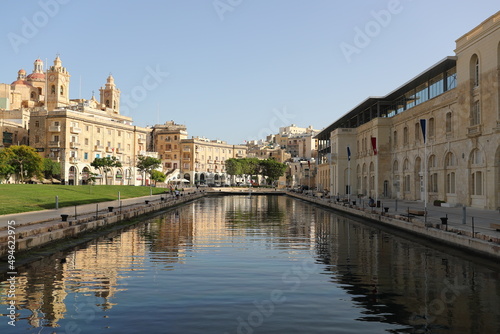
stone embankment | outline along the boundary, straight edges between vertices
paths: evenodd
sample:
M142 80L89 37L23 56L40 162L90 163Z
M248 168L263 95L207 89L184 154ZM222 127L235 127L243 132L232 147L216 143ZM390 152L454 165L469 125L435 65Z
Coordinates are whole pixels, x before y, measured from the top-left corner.
M493 229L482 228L480 233L473 230L467 230L462 226L449 226L421 216L412 214L404 214L404 212L396 213L385 212L382 207L375 209L368 207L357 206L346 202L338 202L296 193L292 192L286 192L289 196L300 199L368 220L372 222L386 225L407 232L413 233L422 237L437 241L441 244L445 244L467 252L472 252L476 254L496 258L500 258L500 240L499 233ZM495 212L491 214L499 214Z
M10 241L14 240L16 245L15 252L21 252L47 245L52 242L68 238L75 238L84 233L93 231L119 223L134 219L142 215L154 213L154 212L167 209L197 199L206 195L206 192L196 192L176 197L165 195L159 196L155 199L146 198L138 200L131 204L119 207L105 207L105 210L86 211L76 215L55 215L51 218L45 217L39 220L34 219L21 225L15 223L12 226L16 229L10 229L6 226L3 226L0 231L0 257L6 257L8 253ZM36 217L36 212L31 214Z

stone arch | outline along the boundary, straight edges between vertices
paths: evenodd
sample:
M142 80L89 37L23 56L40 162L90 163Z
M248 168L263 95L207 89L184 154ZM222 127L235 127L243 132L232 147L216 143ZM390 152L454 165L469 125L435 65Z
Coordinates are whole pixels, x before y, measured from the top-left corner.
M89 179L91 175L90 172L90 168L89 166L85 166L82 170L82 180L81 178L82 185L86 185L89 184Z

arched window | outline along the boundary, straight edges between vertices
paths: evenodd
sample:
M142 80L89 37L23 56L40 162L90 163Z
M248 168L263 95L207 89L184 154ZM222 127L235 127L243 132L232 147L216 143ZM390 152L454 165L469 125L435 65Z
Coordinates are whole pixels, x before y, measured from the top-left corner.
M483 155L481 151L477 149L474 149L471 156L471 164L474 165L480 165L484 163L484 160Z
M473 88L478 87L480 83L480 65L479 58L476 53L471 57L470 68L470 74L472 82Z
M420 136L421 132L420 128L420 124L421 123L417 122L414 127L415 133L415 141L418 142L420 141Z
M394 131L393 136L394 147L397 147L397 131Z
M448 152L445 158L445 166L446 168L454 166L456 166L456 160L455 156L452 152Z
M35 99L35 95L36 97L35 92L31 92L30 97L31 99Z
M397 173L399 170L399 164L397 160L395 160L393 164L393 173Z
M55 94L56 92L56 90L55 85L52 85L51 88L51 94Z
M404 127L403 132L403 145L408 145L408 139L409 141L408 134L408 127Z
M64 94L64 88L61 84L60 89L60 95L63 96Z
M108 109L110 106L110 101L108 100L105 101L105 105Z
M428 130L427 128L428 137L430 138L435 136L435 122L434 118L430 118L428 122Z
M470 191L471 195L479 195L479 196L483 195L483 174L484 156L482 152L478 149L474 149L471 153L470 158L470 177L471 175L470 182L471 180L470 187Z
M436 157L435 155L431 155L429 158L429 162L427 163L429 163L428 168L435 168L437 165L436 161Z
M409 160L407 159L406 158L403 164L403 171L407 172L409 169Z

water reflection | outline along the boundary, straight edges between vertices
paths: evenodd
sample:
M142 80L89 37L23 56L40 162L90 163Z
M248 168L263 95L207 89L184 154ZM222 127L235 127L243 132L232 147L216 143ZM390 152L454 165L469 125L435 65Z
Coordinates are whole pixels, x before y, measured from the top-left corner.
M181 333L308 333L339 332L373 333L382 332L405 333L495 333L500 331L500 270L456 257L389 234L300 201L282 196L238 196L208 198L174 209L144 223L120 232L115 232L72 250L53 255L18 269L15 299L7 297L9 285L4 279L1 285L3 310L11 299L17 304L16 328L7 325L8 317L0 317L2 333L17 333L21 329L38 333L42 327L52 327L51 331L58 333L116 332ZM134 321L138 310L147 310L140 313L142 322Z

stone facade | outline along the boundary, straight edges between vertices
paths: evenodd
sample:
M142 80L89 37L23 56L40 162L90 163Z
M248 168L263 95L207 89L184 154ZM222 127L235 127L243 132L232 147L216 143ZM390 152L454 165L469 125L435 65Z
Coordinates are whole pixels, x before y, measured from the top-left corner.
M69 100L70 76L59 57L55 57L54 64L44 72L43 63L40 59L35 60L33 73L27 76L24 70L19 70L17 80L10 85L0 84L0 114L5 146L13 144L28 144L36 149L43 158L49 158L61 164L61 181L66 184L87 184L91 173L96 173L97 184L136 185L147 183L135 167L139 155L157 155L147 151L150 129L134 126L130 117L120 115L119 105L120 92L114 83L114 79L110 74L106 83L100 90L100 102L93 97L89 100ZM113 168L108 172L97 170L90 166L96 157L117 157L123 166L119 168Z
M369 98L321 132L317 137L320 141L319 156L320 164L318 182L318 188L332 189L332 194L371 196L375 198L393 198L422 201L429 204L437 200L454 205L463 205L481 208L496 209L500 207L500 11L457 40L456 57L447 57L386 96L379 98ZM350 163L347 157L347 146L351 153Z

